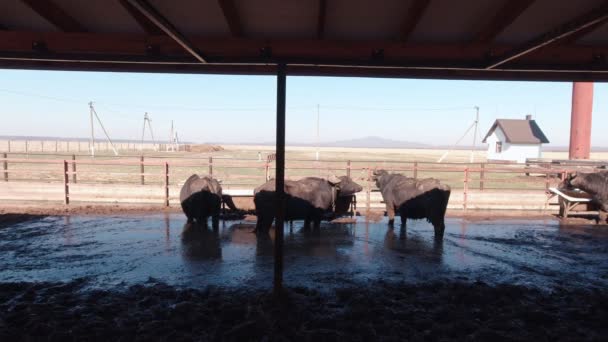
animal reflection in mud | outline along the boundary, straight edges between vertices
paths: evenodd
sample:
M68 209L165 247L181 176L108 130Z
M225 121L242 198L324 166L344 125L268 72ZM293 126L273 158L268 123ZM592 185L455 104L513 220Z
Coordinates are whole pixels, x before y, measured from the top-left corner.
M396 234L394 228L388 228L384 238L384 247L401 254L411 254L419 257L423 257L436 262L441 263L443 255L443 239L434 239L430 242L416 237L408 237L406 231L400 230L398 234Z
M221 241L218 229L209 230L206 226L194 223L194 224L185 223L181 237L183 253L185 257L194 260L206 260L221 259L222 255Z

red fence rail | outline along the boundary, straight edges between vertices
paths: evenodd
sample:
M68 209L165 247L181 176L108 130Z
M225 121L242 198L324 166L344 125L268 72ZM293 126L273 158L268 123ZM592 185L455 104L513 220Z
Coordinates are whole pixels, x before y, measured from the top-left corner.
M32 158L12 158L6 153L2 153L2 159L4 182L15 181L42 182L50 183L61 182L64 186L64 204L70 205L70 183L90 184L121 183L148 185L163 185L162 199L165 206L170 204L170 187L185 179L191 174L206 170L217 178L221 178L227 188L238 187L251 189L271 178L275 168L273 158L267 158L264 162L253 159L229 159L208 157L208 159L173 159L165 160L143 157L127 159L122 158L99 160L87 159L79 159L73 154L70 159ZM468 193L473 189L482 191L492 189L491 184L498 184L500 189L520 189L545 190L553 183L563 180L566 173L577 169L577 165L568 165L568 168L552 168L545 165L523 165L484 163L439 163L410 161L392 162L382 161L288 160L286 169L289 179L315 175L344 174L363 184L367 202L366 208L370 210L371 194L376 188L372 181L373 171L379 169L407 174L417 178L432 176L458 188L462 187L463 195L463 209L466 210ZM30 178L19 177L30 174Z

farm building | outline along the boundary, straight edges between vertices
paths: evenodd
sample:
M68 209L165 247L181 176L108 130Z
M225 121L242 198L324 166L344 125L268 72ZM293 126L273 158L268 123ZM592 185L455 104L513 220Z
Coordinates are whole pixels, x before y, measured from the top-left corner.
M531 115L527 115L525 119L497 119L492 126L482 141L488 144L487 160L514 161L520 163L524 163L527 158L541 158L541 147L543 143L548 143L548 140L536 122L532 120Z

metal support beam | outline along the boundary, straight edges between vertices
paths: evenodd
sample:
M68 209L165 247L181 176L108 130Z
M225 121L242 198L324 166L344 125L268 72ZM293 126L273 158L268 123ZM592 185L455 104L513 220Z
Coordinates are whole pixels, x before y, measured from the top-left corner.
M593 96L593 83L587 82L573 82L572 99L571 122L570 134L569 159L589 159L590 155L592 118Z
M151 21L155 24L163 31L180 45L189 53L203 64L207 62L205 58L198 50L182 33L178 31L176 27L163 16L149 3L145 0L128 0L130 4Z
M580 31L593 26L608 19L608 1L604 5L589 12L569 22L562 25L551 31L547 32L523 45L506 53L488 65L485 69L494 69L508 62L515 60L531 53L539 49L568 37Z
M279 64L277 70L277 86L276 131L276 174L275 178L276 200L275 241L274 248L274 293L277 295L283 292L283 232L284 226L286 198L284 189L285 181L285 149L286 97L286 68L285 64Z
M427 8L431 0L414 0L409 8L405 19L402 25L401 31L400 35L399 40L403 42L407 41L409 37L418 24Z
M87 30L76 20L50 0L21 0L29 7L46 20L64 32L86 32Z
M218 0L219 5L222 11L231 33L233 37L243 37L244 35L242 26L234 0Z
M471 43L487 43L491 42L520 16L535 0L507 0L497 13L491 17L491 20L484 25L477 33Z
M322 39L324 38L325 28L326 17L327 1L325 0L319 0L318 11L317 29L316 34L316 38L318 39Z
M560 40L557 44L564 45L573 44L575 43L580 39L600 28L601 26L605 25L608 21L608 20L598 21L597 23L579 31L567 37Z
M165 33L155 24L146 17L136 8L127 0L119 0L119 2L123 7L129 14L147 34L155 36L156 35L161 35Z

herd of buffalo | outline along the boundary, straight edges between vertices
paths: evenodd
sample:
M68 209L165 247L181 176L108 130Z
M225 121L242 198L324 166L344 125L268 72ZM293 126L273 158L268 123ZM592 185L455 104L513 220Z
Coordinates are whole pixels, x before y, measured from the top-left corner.
M374 180L381 191L389 218L389 225L394 225L395 212L401 216L401 229L405 229L407 219L426 219L434 226L436 238L442 238L445 229L444 218L450 194L450 187L433 178L421 179L410 178L400 174L393 174L380 170L373 173ZM286 194L285 221L304 220L304 229L319 229L321 220L340 217L348 212L355 195L364 189L347 176L325 178L308 177L295 181L286 179L284 188ZM215 229L218 225L222 202L233 210L237 210L231 196L222 193L222 188L219 181L209 176L201 177L192 174L185 182L180 193L181 205L189 223L197 222L206 226L209 216ZM255 213L257 217L256 232L265 232L269 230L276 216L276 205L275 180L270 180L254 189Z
M405 231L407 219L425 219L434 226L435 238L442 239L445 228L444 219L451 191L450 187L433 178L418 179L382 170L373 172L373 179L382 195L389 221L389 226L393 227L395 215L399 214L401 218L401 229ZM335 218L347 213L356 194L364 189L347 176L326 178L308 177L295 181L285 180L286 205L285 221L304 220L304 228L309 229L312 224L315 229L319 229L321 220ZM181 205L189 223L195 222L205 225L210 216L214 228L218 227L222 202L232 210L237 210L231 196L222 193L222 188L219 181L209 176L201 177L192 174L185 182L180 193ZM590 194L602 213L601 220L605 221L608 208L608 171L592 173L576 173L569 175L561 186L567 188L578 188ZM275 217L276 211L275 180L270 180L254 189L255 213L257 217L256 232L265 232L269 230Z

